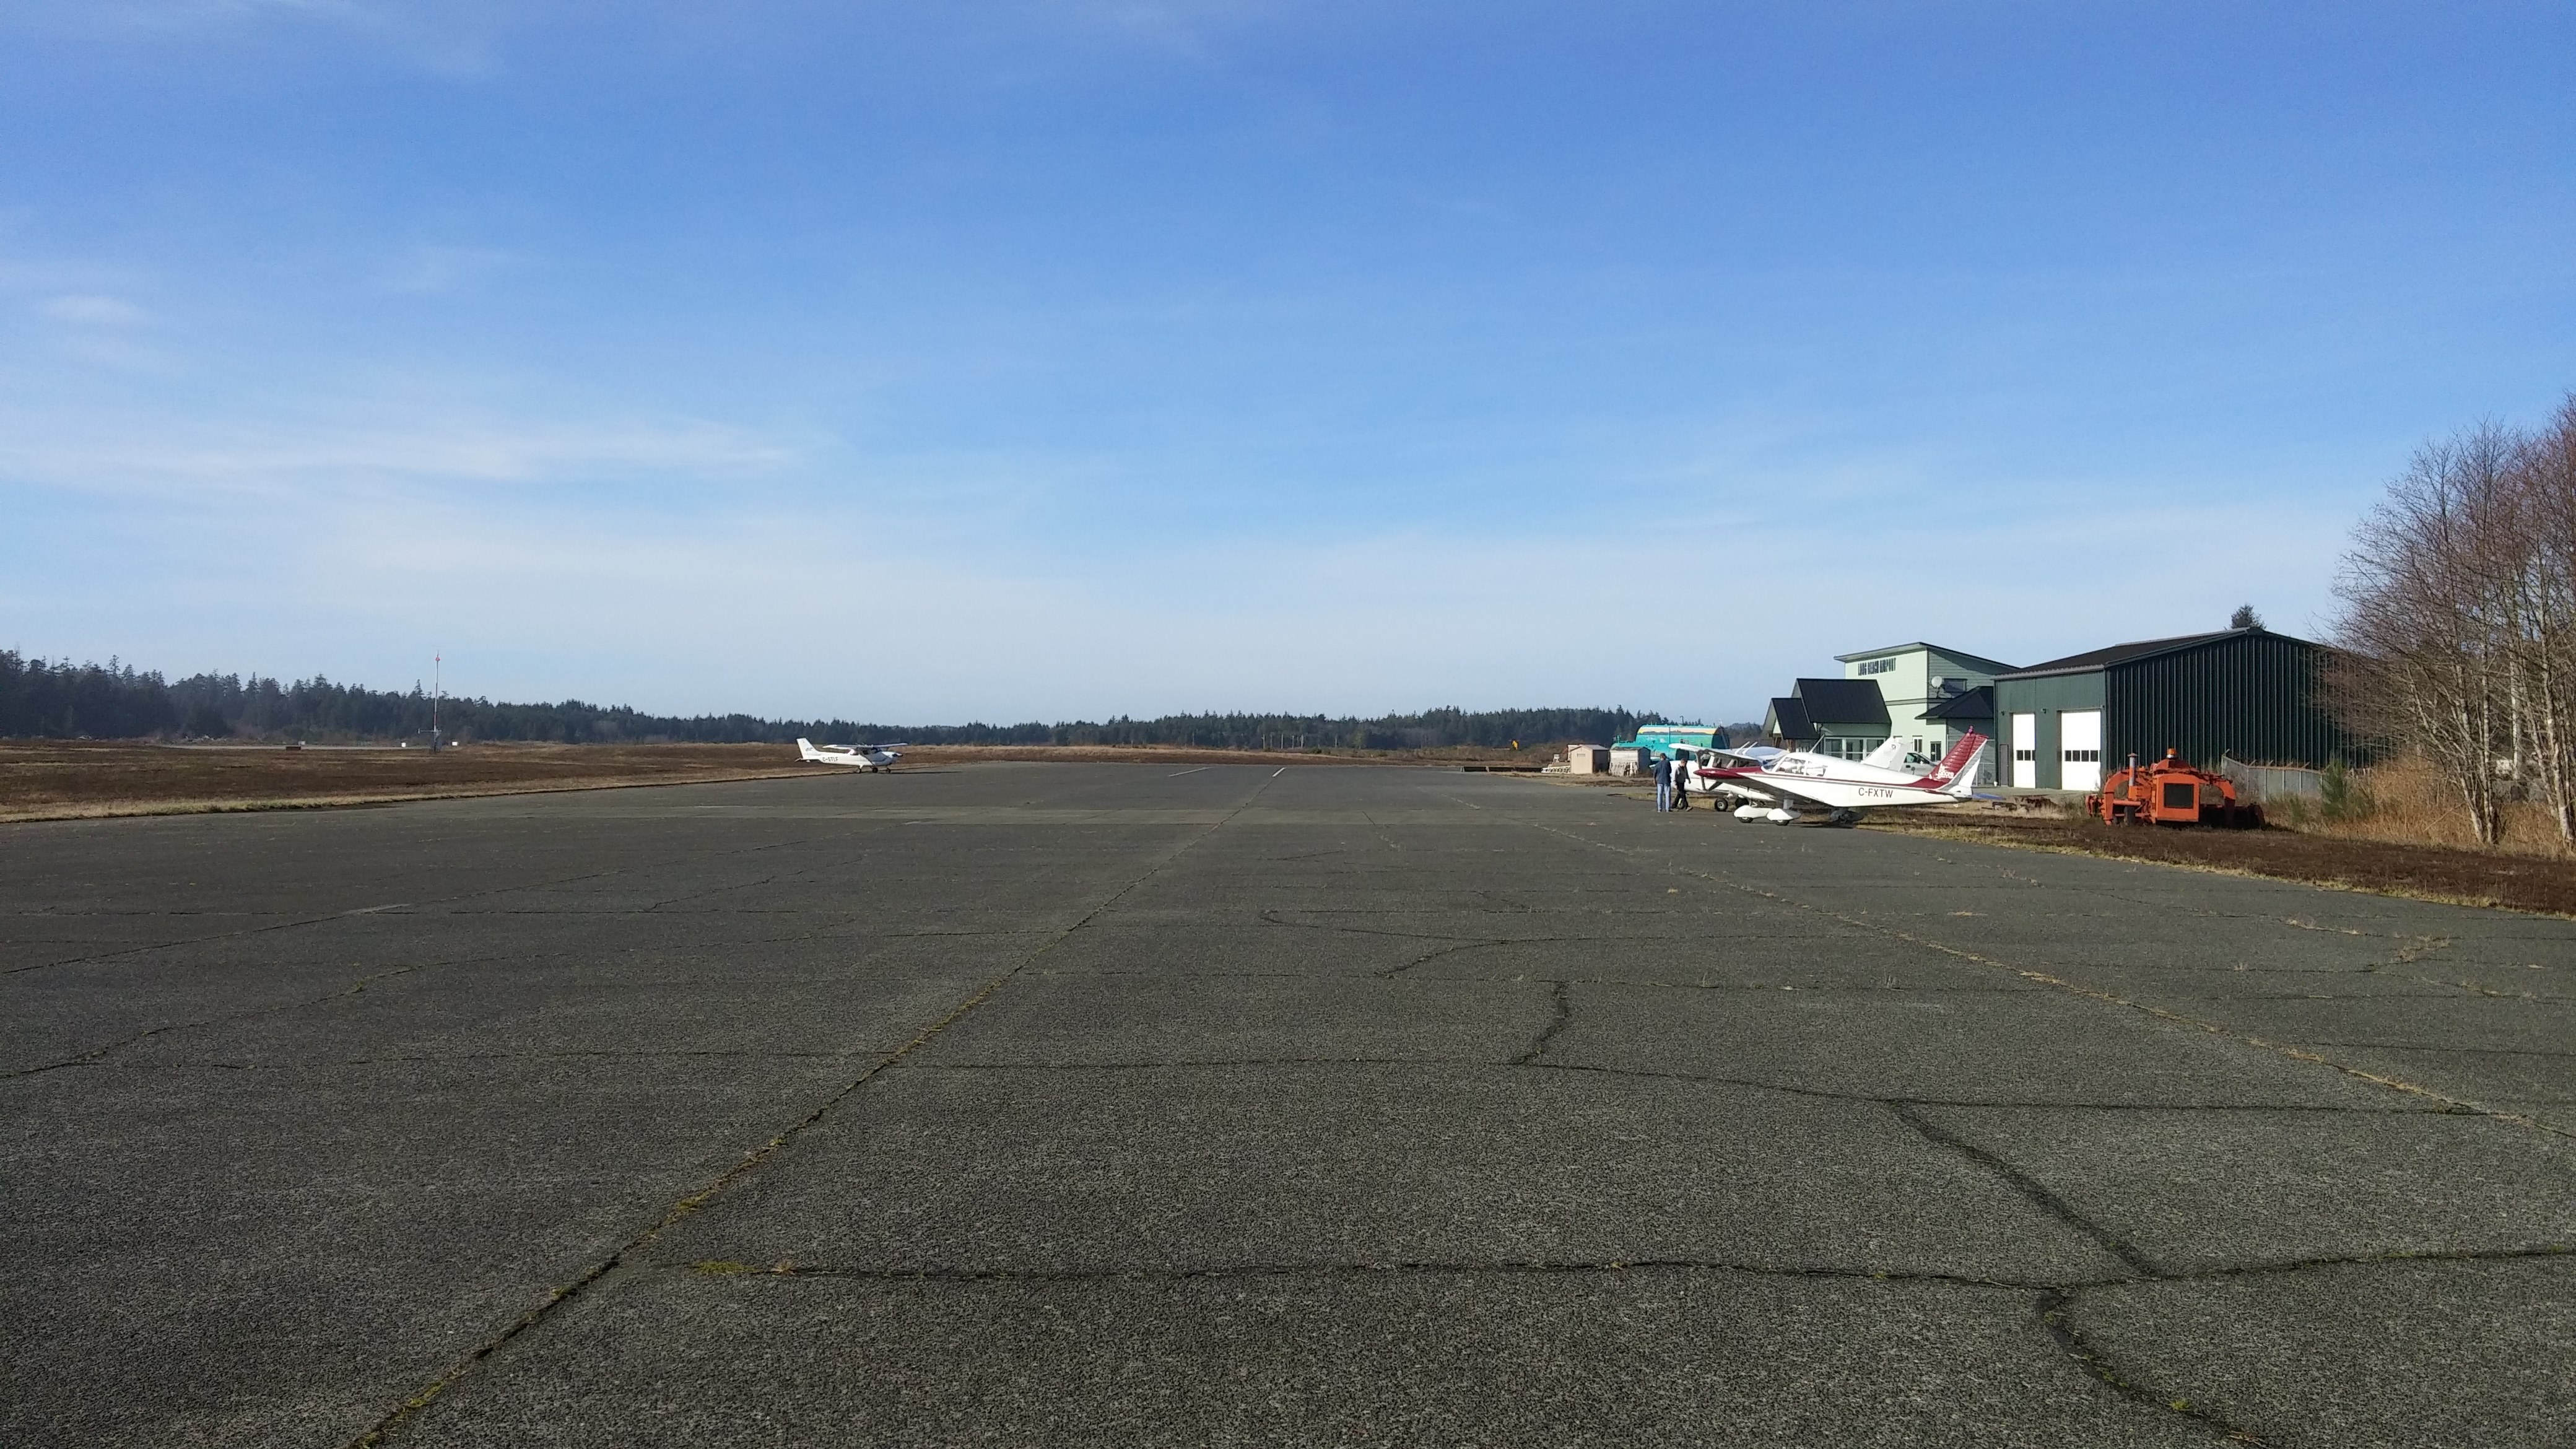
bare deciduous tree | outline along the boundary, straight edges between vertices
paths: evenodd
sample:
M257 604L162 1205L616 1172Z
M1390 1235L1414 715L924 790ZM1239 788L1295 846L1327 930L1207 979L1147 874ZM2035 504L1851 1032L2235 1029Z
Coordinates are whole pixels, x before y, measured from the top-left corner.
M2522 790L2546 802L2563 838L2576 843L2576 396L2572 396L2545 430L2529 435L2489 422L2424 447L2357 530L2336 587L2345 607L2337 632L2347 652L2326 680L2328 698L2357 734L2425 757L2457 792L2477 840L2491 845L2500 838L2506 792Z

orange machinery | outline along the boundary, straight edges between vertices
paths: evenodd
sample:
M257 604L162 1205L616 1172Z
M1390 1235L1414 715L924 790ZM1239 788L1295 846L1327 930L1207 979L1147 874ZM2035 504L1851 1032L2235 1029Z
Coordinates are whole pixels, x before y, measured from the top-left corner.
M2238 801L2233 782L2182 762L2176 750L2169 748L2163 758L2141 768L2132 754L2129 766L2111 775L2099 793L2086 796L2087 810L2111 824L2203 824L2231 828L2258 828L2264 823L2259 803Z

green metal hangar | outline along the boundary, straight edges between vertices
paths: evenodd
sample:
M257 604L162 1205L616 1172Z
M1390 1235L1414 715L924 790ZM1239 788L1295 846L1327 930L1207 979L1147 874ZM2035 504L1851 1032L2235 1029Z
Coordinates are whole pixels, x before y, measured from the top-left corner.
M2315 697L2317 669L2331 651L2320 645L2254 627L2111 646L1995 675L1994 707L2007 788L2091 790L2135 753L2143 763L2173 748L2190 762L2214 768L2223 754L2243 761L2320 767L2354 750Z

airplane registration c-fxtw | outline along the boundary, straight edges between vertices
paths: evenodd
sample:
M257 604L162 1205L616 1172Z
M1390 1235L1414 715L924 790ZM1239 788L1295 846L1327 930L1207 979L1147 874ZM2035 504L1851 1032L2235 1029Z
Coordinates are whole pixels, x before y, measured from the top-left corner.
M836 745L815 746L810 740L800 737L797 742L802 758L806 761L876 771L890 769L899 757L901 748L897 745L844 746Z
M1970 731L1928 769L1920 756L1909 756L1901 739L1888 739L1857 761L1826 753L1759 748L1708 751L1733 763L1691 766L1688 789L1742 801L1732 812L1739 820L1790 824L1810 821L1838 825L1852 825L1865 810L1956 803L1975 798L1972 785L1989 738Z

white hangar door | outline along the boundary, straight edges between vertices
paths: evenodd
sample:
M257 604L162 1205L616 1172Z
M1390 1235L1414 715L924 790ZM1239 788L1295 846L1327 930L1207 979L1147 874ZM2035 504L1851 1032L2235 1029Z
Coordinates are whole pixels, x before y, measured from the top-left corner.
M2010 716L2011 785L2015 788L2036 789L2036 715L2032 713L2015 713Z
M2061 715L2062 773L2060 788L2071 790L2098 790L2102 781L2102 713L2098 711L2069 711Z

